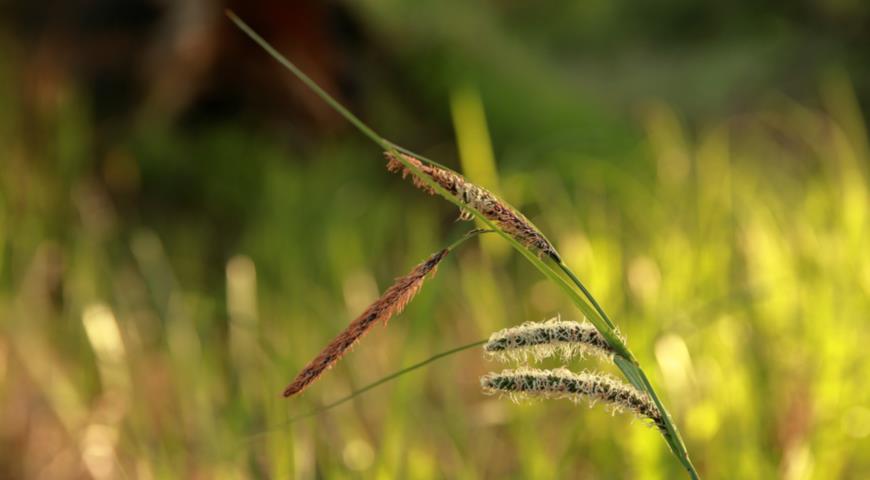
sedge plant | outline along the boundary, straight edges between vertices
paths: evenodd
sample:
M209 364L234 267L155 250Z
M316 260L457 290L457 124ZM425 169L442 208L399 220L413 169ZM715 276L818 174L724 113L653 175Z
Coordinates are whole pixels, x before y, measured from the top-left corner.
M415 185L428 192L442 197L459 208L463 219L475 219L500 236L547 278L563 291L594 327L612 351L613 361L628 381L630 386L609 378L601 378L561 371L551 373L522 369L484 377L483 383L486 390L524 390L524 394L533 394L549 376L551 383L557 383L565 388L575 388L578 393L591 393L591 398L620 403L602 395L595 385L613 386L615 394L638 406L632 410L652 419L672 452L693 479L699 478L678 430L645 372L612 321L594 297L537 227L511 206L487 191L468 182L459 174L434 161L396 144L384 138L341 104L231 11L226 11L227 16L241 30L382 150L389 160L388 168L411 177ZM475 342L448 352L453 353L480 345L484 342ZM379 384L414 368L408 368L375 383ZM291 385L288 391L295 393ZM430 359L417 365L429 363ZM346 401L349 397L333 404Z

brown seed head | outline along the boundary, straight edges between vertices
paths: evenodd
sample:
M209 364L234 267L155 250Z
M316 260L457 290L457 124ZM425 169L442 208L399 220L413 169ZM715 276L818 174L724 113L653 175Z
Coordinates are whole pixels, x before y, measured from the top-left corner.
M439 166L426 163L409 155L401 154L403 159L410 163L451 194L462 203L478 211L523 245L532 249L542 256L549 256L558 262L560 258L554 247L550 243L523 215L487 190L468 181L457 173ZM438 193L422 179L416 175L392 153L386 151L385 155L388 160L387 169L391 172L401 172L403 178L410 175L415 186L433 195ZM470 220L474 217L469 211L462 211L459 217L464 220Z
M333 365L365 334L380 320L385 325L390 318L402 312L405 307L419 291L427 276L435 272L439 263L449 254L449 249L443 249L429 257L426 261L418 265L407 275L397 279L393 285L387 289L381 297L372 304L326 347L322 351L318 356L305 367L283 393L286 398L302 391Z

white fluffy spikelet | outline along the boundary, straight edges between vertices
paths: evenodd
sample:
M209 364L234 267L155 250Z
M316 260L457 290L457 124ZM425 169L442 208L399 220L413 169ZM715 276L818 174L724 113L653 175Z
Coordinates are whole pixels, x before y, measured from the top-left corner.
M604 402L615 411L629 410L640 417L650 419L660 429L665 429L660 412L648 396L631 386L604 374L585 372L577 374L564 368L545 370L524 367L514 370L505 370L499 373L492 372L481 377L481 386L487 394L506 394L514 401L537 398L552 399L568 399L576 403L585 400L592 405L597 401Z
M483 348L488 356L503 362L512 361L525 362L530 357L537 361L557 355L566 361L576 356L595 355L611 361L614 354L613 350L604 338L590 322L563 321L557 317L544 322L527 322L522 325L501 330L492 334Z

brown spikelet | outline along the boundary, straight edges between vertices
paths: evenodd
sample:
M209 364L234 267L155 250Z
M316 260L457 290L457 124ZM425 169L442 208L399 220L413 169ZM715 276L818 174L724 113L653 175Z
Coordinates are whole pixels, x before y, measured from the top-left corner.
M380 320L386 325L387 321L395 315L399 314L418 292L426 278L430 274L434 274L438 265L449 252L449 249L444 249L430 256L427 260L418 265L407 275L399 278L387 290L326 347L322 350L320 354L305 367L284 391L283 396L288 397L301 392L327 370L333 366L350 348Z
M468 181L456 172L431 164L425 163L412 156L401 154L404 160L412 164L435 182L454 196L462 203L477 210L522 244L533 249L541 256L550 256L559 263L560 258L552 244L519 212L487 190ZM415 186L433 195L438 193L422 179L417 176L392 153L386 151L385 155L388 160L387 169L391 172L401 172L403 178L410 175ZM465 221L474 218L469 212L463 211L459 217Z

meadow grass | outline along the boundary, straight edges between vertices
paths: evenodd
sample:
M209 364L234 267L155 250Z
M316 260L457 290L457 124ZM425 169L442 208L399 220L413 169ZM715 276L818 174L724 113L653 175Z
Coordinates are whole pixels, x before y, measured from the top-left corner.
M351 141L339 140L302 156L278 139L223 127L193 137L163 132L137 132L105 161L138 173L143 196L171 179L216 178L214 186L193 183L180 204L202 197L195 209L154 216L125 209L98 183L88 114L73 91L46 105L41 133L26 132L15 107L1 113L0 140L6 147L0 186L0 402L4 448L0 464L10 477L273 478L444 478L527 477L673 478L681 469L655 431L600 411L561 403L518 405L481 396L477 377L490 369L473 343L457 354L448 351L500 329L574 308L558 288L526 266L486 247L460 252L461 268L448 261L401 318L357 349L303 397L287 402L277 391L400 272L439 248L438 239L460 236L449 212L373 167L381 157ZM686 129L670 106L651 103L642 114L643 143L620 164L573 150L543 150L537 160L553 169L529 168L508 148L499 170L500 191L539 223L608 309L667 401L703 478L866 478L870 472L870 403L867 313L870 309L870 267L866 129L845 76L825 78L817 102L799 103L778 95L741 117ZM306 421L287 421L346 396L406 364L411 367L440 351L452 354ZM217 237L208 220L228 211L245 213L244 228L214 255ZM16 92L0 91L4 105L15 105ZM239 158L249 158L257 170L240 172Z

